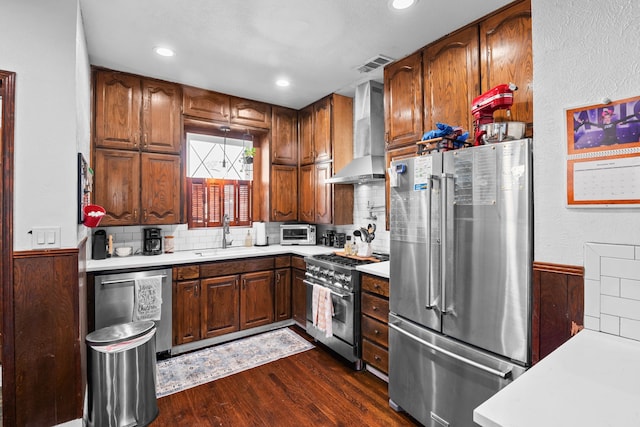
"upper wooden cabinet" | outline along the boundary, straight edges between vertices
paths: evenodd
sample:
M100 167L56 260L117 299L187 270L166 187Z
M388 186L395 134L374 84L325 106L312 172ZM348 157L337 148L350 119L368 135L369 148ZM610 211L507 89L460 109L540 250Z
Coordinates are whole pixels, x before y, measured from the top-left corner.
M481 79L483 92L499 84L512 82L516 84L518 88L514 93L514 102L511 108L511 117L507 119L506 110L495 111L494 117L499 120L513 120L527 123L527 136L533 136L533 75L531 1L527 0L513 5L490 17L480 23Z
M313 128L313 156L315 163L332 159L332 110L331 112L332 102L331 98L327 97L315 103L313 113L314 117Z
M419 52L386 66L384 70L385 138L388 149L414 143L420 139L423 133L422 111L423 93L422 52Z
M227 122L230 118L230 96L198 88L183 86L183 111L185 115L205 119Z
M298 203L297 199L298 189L297 167L288 165L271 165L270 192L270 221L295 221L298 216Z
M311 105L299 111L298 115L299 137L299 161L300 165L310 164L314 162L313 133L313 115L314 107Z
M236 97L230 97L231 113L231 123L261 128L269 129L271 125L271 106L268 104Z
M471 114L472 101L480 93L479 43L477 26L473 26L448 36L444 39L429 46L423 50L424 86L424 131L435 129L438 122L448 124L452 126L461 126L472 134L473 128L473 118Z
M142 213L140 224L145 225L176 224L180 223L180 209L181 167L180 156L152 153L141 153L141 184L140 193Z
M298 157L298 143L297 120L298 116L296 111L291 109L273 106L272 110L271 147L271 162L276 164L297 165Z
M97 70L95 76L95 143L97 147L148 151L170 153L180 153L181 143L180 119L181 109L181 89L179 85L113 71Z

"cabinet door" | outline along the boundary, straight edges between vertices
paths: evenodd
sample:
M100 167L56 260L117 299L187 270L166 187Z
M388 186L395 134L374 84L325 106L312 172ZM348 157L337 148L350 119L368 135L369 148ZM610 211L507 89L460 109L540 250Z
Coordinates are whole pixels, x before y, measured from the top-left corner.
M197 280L174 282L172 303L173 307L173 317L174 345L178 345L196 341L201 339L200 327L201 323L200 318L200 282Z
M280 321L290 319L292 315L291 294L291 268L283 268L281 269L275 270L275 321Z
M140 119L142 98L141 93L141 83L138 77L116 72L96 71L95 94L95 143L97 147L127 149L138 149L140 141Z
M146 225L171 224L181 223L180 206L180 156L175 155L148 153L142 153L142 186L140 191L143 211L141 223Z
M507 118L505 110L496 111L493 116L498 120L511 120L527 122L527 136L531 136L533 129L533 75L531 7L529 0L514 5L480 23L480 42L482 82L481 91L486 91L499 84L514 82L519 88L514 94L513 104L511 110L511 118Z
M389 148L416 143L421 137L423 132L422 111L423 90L422 85L422 53L418 52L412 55L387 66L384 70L385 138Z
M292 221L297 219L297 169L295 166L275 165L271 165L271 221Z
M231 123L269 129L271 126L271 105L260 102L244 99L242 98L232 97L230 98L231 108Z
M294 321L301 326L306 328L306 284L303 282L305 278L305 270L292 269L292 313Z
M121 225L130 225L139 224L140 216L140 153L132 151L103 149L97 148L95 152L95 166L94 175L95 179L94 194L94 203L105 208L106 213L101 221L100 226Z
M331 120L331 98L328 97L314 103L313 138L314 161L317 162L329 160L332 158L332 143Z
M179 154L181 150L181 91L179 85L151 80L143 80L143 93L142 128L143 136L142 149L148 151Z
M332 170L330 161L325 163L320 163L315 165L315 223L322 224L332 224L332 189L331 184L324 182L331 177Z
M313 163L315 158L314 154L313 139L313 104L299 111L298 115L299 131L299 164L304 165Z
M473 118L471 114L471 107L473 99L479 94L480 84L478 27L474 26L451 35L440 41L426 48L423 53L424 83L424 130L435 129L438 122L461 127L473 134Z
M193 87L183 86L183 109L185 115L200 118L218 121L222 121L226 123L230 120L230 97L227 95Z
M274 318L274 271L267 271L244 274L241 277L240 318L240 329L247 329L272 323Z
M201 282L202 289L201 304L200 310L202 314L202 325L201 334L203 338L209 338L225 334L239 330L239 275L226 276L202 279Z
M315 165L311 164L309 165L300 166L299 173L300 174L299 181L299 221L313 223L315 222Z
M273 107L272 122L272 140L271 163L291 165L297 165L298 157L297 119L297 113L295 110L279 107Z

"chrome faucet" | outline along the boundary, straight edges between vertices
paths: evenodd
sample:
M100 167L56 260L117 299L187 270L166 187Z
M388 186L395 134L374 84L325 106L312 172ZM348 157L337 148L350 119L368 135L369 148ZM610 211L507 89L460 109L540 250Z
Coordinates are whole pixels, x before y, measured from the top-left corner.
M232 244L232 240L227 240L227 235L230 234L229 225L229 218L228 214L224 214L223 219L223 228L222 247L223 249L227 248L227 246Z

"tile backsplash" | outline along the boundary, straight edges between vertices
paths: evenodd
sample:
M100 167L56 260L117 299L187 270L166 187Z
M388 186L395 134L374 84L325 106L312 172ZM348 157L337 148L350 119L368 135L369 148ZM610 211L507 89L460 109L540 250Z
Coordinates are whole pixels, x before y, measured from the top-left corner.
M584 324L585 328L620 336L640 341L640 245L621 245L594 243L586 243L585 248L585 257Z

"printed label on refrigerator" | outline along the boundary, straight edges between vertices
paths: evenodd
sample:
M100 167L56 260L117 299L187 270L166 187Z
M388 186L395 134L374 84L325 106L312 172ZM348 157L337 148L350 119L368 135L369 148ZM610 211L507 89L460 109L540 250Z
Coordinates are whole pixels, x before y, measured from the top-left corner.
M414 157L414 191L418 191L427 190L429 181L433 171L432 156Z

